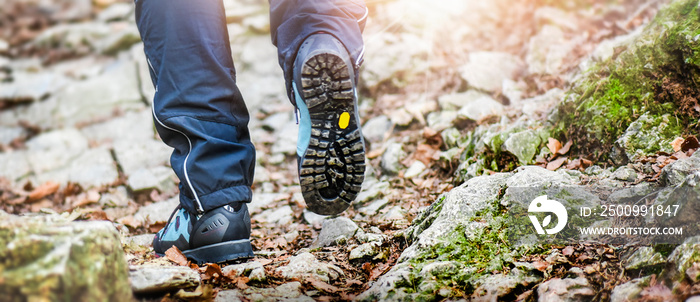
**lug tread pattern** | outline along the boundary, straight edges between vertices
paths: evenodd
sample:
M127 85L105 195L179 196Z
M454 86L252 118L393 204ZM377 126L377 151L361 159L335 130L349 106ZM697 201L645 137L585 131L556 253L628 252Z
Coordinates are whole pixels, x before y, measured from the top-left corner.
M355 94L349 68L343 59L333 54L322 53L307 59L301 69L301 95L309 110L312 125L310 142L304 155L300 160L300 181L302 192L310 210L320 214L337 214L346 209L360 192L365 170L365 150L355 106ZM345 112L349 113L352 117L346 128L341 130L338 122L340 115Z

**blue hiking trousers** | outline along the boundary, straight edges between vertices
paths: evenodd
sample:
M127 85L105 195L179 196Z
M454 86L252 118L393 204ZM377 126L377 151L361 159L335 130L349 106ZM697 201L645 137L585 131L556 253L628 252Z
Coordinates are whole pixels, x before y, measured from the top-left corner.
M156 129L163 141L174 149L171 158L171 165L180 181L180 201L182 206L195 215L234 202L247 202L251 201L255 159L255 150L248 130L249 114L236 82L236 73L231 53L222 0L136 0L136 20L143 42L152 80L156 90L152 108ZM278 50L278 59L287 83L287 91L291 93L292 69L297 50L305 38L314 33L325 32L335 36L345 45L358 68L362 60L364 46L361 35L367 15L365 4L360 0L270 0L270 17L272 41Z

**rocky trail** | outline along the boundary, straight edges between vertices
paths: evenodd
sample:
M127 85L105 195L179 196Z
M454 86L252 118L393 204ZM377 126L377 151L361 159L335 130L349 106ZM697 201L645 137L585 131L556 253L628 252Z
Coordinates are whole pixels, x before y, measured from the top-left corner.
M134 18L132 0L9 0L0 7L0 301L52 300L117 301L461 301L700 301L700 241L697 218L700 213L700 159L698 135L700 63L700 2L687 0L554 1L540 0L444 0L431 2L412 0L367 1L370 13L365 33L365 61L360 73L360 110L369 164L362 190L351 209L333 218L307 211L296 179L296 120L270 38L267 0L224 0L238 84L251 114L250 132L257 151L253 201L249 204L255 258L243 263L195 265L174 249L157 258L150 245L154 233L164 226L177 204L178 182L168 163L172 149L162 143L154 130L150 107L154 92ZM688 227L684 238L652 245L661 238L638 236L609 241L581 237L578 243L563 242L573 228L566 228L555 243L546 243L535 236L513 237L513 227L524 219L528 201L544 193L570 206L593 208L651 197L648 207L678 205L673 218ZM636 226L637 220L585 221L568 219L574 226ZM604 189L601 196L571 188ZM671 223L653 216L647 222Z

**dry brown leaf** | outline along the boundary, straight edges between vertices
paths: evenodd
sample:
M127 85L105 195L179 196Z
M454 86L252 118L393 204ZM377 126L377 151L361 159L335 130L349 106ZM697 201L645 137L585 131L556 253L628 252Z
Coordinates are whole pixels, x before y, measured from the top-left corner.
M557 153L562 147L561 143L556 139L550 137L548 140L547 146L552 154L557 154Z
M333 286L327 283L314 278L310 278L307 282L315 288L321 291L328 293L337 293L341 291L338 287Z
M87 214L86 216L88 219L89 220L93 220L93 221L97 220L98 221L110 220L105 212L101 210L96 210L92 212Z
M573 141L568 141L562 148L557 151L557 154L561 155L565 155L568 153L570 149L573 145Z
M427 144L420 144L417 148L415 154L415 159L420 161L428 167L430 167L430 165L433 159L433 155L435 154L437 150L432 146Z
M123 224L132 228L137 228L141 226L141 222L135 219L133 215L129 215L118 219L117 222Z
M234 282L239 289L244 290L248 288L247 283L249 282L249 278L247 277L239 277L235 279Z
M562 254L566 256L571 256L573 254L574 250L573 246L567 246L562 250Z
M543 261L536 261L532 263L535 269L536 269L539 271L544 272L547 268L549 265L549 264Z
M698 140L696 136L690 136L685 139L681 145L681 151L686 152L690 151L691 150L696 150L700 148L700 142L698 142Z
M364 285L364 283L358 280L352 279L348 280L347 281L345 287L360 286Z
M566 157L562 157L548 163L546 169L552 171L553 171L559 168L565 163L568 158Z
M189 262L186 257L176 246L173 246L164 252L167 259L181 266L188 266L188 262Z
M53 194L57 192L60 186L59 184L52 181L48 181L37 188L30 192L27 198L27 201L30 202L39 200L49 195Z
M684 141L684 139L679 137L675 139L671 142L672 149L673 147L674 152L677 152L681 150L681 146Z

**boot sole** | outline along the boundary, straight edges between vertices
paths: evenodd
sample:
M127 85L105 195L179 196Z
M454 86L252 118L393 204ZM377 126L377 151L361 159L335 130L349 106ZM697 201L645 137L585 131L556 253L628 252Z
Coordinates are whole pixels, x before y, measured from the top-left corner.
M309 209L317 214L328 215L338 214L348 208L361 189L365 170L365 151L357 109L357 102L353 83L354 75L352 68L338 55L330 53L321 53L310 56L304 63L301 70L301 91L299 92L308 108L311 120L311 136L309 144L304 154L300 159L300 183L303 195Z
M242 240L229 241L205 246L189 250L183 251L183 253L187 258L192 260L199 265L202 265L206 263L221 263L249 258L253 258L254 254L251 243L248 239L240 239ZM165 254L155 253L160 256L164 256Z

